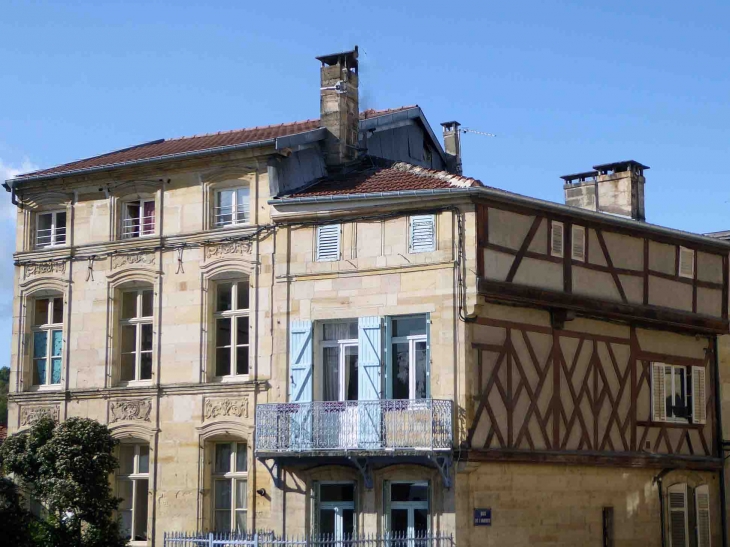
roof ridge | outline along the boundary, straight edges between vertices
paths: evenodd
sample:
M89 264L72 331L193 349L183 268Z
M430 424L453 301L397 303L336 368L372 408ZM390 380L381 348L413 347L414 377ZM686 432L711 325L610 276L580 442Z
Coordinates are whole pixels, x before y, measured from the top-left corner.
M485 185L478 179L442 170L436 170L419 166L405 162L396 162L388 168L409 173L414 175L435 178L448 183L452 186L465 187L470 187L475 183L480 186Z
M309 119L291 122L285 122L277 124L270 124L261 126L247 127L229 130L208 133L204 133L185 136L174 137L166 139L168 141L173 141L222 135L241 132L268 129L285 127L316 122L320 122L320 118Z

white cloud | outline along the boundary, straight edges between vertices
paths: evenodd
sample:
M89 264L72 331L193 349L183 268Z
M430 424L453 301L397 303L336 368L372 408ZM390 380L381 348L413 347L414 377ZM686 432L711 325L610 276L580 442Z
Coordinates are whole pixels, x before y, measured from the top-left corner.
M0 157L0 184L20 174L37 170L40 168L25 157L19 164L6 163ZM16 210L14 205L12 205L9 193L5 194L4 189L0 188L0 221L11 220L14 224L16 217ZM5 229L6 225L1 228Z

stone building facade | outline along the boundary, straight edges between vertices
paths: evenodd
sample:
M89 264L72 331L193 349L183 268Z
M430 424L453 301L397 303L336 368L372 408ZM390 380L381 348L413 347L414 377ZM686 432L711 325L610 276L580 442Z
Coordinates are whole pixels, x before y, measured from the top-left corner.
M722 545L724 497L717 338L728 330L728 243L644 223L643 166L634 161L603 165L595 173L566 178L569 207L490 188L461 174L458 122L444 124L445 150L418 107L358 113L357 50L321 58L321 120L161 141L25 175L5 183L18 207L9 433L21 432L44 412L59 420L81 415L106 423L120 440L120 469L114 479L122 518L133 545L161 545L164 531L265 529L288 534L450 534L459 545L683 545Z

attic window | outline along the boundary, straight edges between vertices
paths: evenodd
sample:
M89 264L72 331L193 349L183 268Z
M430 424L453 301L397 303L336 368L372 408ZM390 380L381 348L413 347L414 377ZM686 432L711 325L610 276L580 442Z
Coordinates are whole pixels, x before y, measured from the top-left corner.
M557 257L563 257L564 253L564 226L562 222L553 221L551 224L551 237L550 235L551 243L551 255Z
M679 254L678 275L681 277L690 278L694 278L694 264L695 254L694 250L679 246Z

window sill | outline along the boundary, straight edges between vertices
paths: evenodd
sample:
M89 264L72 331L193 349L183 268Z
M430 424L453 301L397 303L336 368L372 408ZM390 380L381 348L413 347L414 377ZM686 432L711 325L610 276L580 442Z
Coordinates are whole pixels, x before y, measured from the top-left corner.
M62 243L64 244L43 245L39 245L35 244L33 247L33 250L40 251L61 249L69 247L70 246L66 243Z
M58 391L62 391L62 384L58 384L44 385L33 385L28 387L26 391L31 392L39 392Z
M212 230L223 230L236 228L240 228L249 227L253 225L249 222L241 222L237 223L234 223L222 225L217 225L213 226Z
M147 234L136 236L130 236L126 237L122 236L119 239L119 241L129 241L143 239L148 239L157 237L157 234L153 233L151 234Z
M153 385L152 379L148 380L141 380L121 381L118 383L118 387L149 387Z
M671 421L637 421L636 424L643 427L662 427L671 428L694 429L700 429L704 428L707 424L702 424L683 421Z
M213 377L208 381L211 383L244 383L250 381L250 374L240 375L218 376Z

